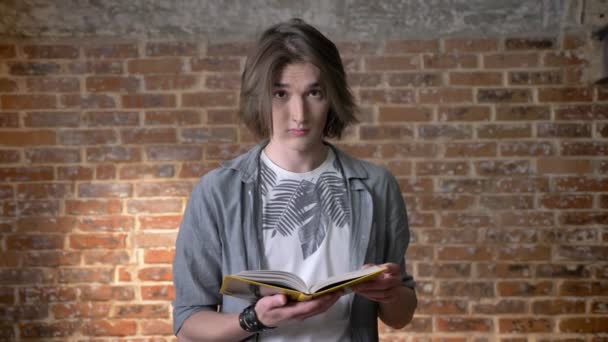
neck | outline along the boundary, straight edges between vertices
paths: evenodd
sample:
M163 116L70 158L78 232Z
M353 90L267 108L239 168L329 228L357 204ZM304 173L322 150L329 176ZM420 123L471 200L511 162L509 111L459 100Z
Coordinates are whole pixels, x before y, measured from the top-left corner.
M268 158L274 163L283 169L291 172L300 173L308 172L313 170L322 164L326 159L329 147L325 144L321 143L316 146L305 151L293 150L288 147L273 143L272 139L265 148L264 150Z

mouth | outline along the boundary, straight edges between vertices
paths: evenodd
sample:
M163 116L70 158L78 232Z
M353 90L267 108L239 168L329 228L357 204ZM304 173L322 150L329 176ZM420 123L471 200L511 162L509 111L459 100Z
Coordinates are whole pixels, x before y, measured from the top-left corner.
M293 135L296 136L301 136L305 135L310 131L307 129L289 129L288 132Z

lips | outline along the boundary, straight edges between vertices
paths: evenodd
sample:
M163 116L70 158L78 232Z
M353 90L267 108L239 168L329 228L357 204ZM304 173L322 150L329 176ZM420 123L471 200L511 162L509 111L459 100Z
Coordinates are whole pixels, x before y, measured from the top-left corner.
M290 129L288 132L293 135L296 136L301 136L305 135L310 131L307 129Z

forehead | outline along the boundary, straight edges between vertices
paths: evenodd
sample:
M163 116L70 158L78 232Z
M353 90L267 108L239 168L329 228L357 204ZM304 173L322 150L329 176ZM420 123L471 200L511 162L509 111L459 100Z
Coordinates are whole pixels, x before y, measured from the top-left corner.
M300 63L292 63L288 64L281 69L278 73L276 78L275 83L279 83L282 85L309 85L320 82L320 71L315 65L305 62Z

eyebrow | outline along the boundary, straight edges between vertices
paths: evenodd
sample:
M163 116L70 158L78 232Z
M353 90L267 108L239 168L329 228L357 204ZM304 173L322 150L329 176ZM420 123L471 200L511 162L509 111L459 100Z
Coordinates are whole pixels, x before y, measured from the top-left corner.
M274 82L276 83L273 83L273 88L288 88L290 87L289 84L282 83L278 82ZM310 84L307 86L307 89L313 88L320 87L320 83L319 82L315 82Z

